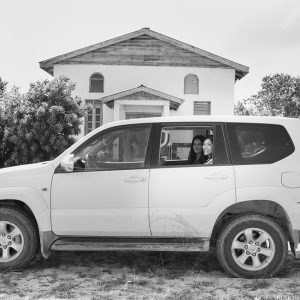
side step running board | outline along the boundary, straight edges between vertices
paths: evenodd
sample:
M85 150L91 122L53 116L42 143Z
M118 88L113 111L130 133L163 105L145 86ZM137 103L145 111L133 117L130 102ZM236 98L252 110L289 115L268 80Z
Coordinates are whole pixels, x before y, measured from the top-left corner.
M108 240L102 239L90 239L84 238L80 239L72 238L63 238L55 241L51 246L51 250L56 251L117 251L121 250L152 251L167 251L190 252L200 252L209 250L209 240L199 239L195 239L196 241L192 239L184 239L180 240L168 239L114 239L113 238Z

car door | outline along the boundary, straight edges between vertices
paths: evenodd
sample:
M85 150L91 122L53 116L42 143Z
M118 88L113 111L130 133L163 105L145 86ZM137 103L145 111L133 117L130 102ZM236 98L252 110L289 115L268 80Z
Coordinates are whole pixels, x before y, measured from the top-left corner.
M209 237L218 215L222 209L234 204L236 200L235 193L235 181L233 168L229 161L224 137L222 124L198 124L176 124L170 125L166 124L156 129L158 138L161 137L156 147L153 165L150 172L149 203L150 227L153 237ZM206 143L205 139L209 138L214 141L214 149L211 160L205 154L203 160L198 163L192 163L189 158L192 152L191 142L195 136L200 136L201 143ZM213 162L207 164L204 162Z
M133 125L135 126L120 127L101 132L79 147L74 153L76 162L74 172L65 173L58 167L53 177L51 192L51 215L53 232L58 235L97 236L149 236L148 207L149 153L147 149L151 129L151 125Z

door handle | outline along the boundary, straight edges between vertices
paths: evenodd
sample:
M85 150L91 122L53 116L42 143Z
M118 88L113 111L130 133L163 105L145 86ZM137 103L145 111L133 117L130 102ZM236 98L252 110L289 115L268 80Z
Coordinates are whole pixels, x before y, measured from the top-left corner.
M146 180L146 178L137 176L130 176L132 177L125 178L124 181L129 183L140 182L145 182Z
M205 179L210 179L208 180L213 179L227 179L228 177L228 175L220 174L212 174L210 175L205 177Z

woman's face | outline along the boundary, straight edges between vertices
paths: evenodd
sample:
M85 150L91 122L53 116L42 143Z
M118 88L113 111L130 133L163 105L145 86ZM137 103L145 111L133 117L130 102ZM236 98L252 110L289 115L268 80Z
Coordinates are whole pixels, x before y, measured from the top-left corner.
M200 154L202 150L202 143L200 139L195 139L193 143L193 149L196 154Z
M213 144L211 140L210 139L206 139L203 144L203 150L205 155L207 156L211 156L213 152Z

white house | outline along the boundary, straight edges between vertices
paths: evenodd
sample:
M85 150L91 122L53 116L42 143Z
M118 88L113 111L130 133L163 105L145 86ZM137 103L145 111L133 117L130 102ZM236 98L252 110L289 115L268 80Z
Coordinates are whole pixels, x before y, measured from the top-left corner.
M153 31L148 28L144 28L137 31L55 57L40 62L40 67L47 72L55 77L63 75L69 77L76 85L75 93L95 108L85 117L84 132L86 133L101 125L114 120L143 117L177 115L208 114L233 114L234 104L234 83L249 72L249 68L245 66L187 44Z

